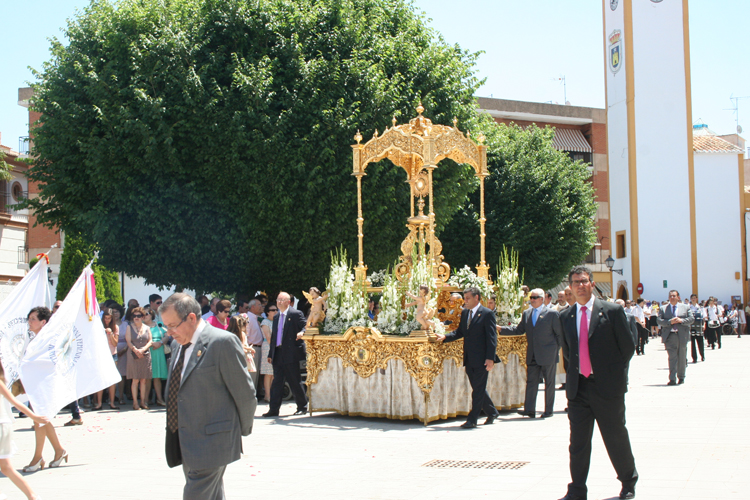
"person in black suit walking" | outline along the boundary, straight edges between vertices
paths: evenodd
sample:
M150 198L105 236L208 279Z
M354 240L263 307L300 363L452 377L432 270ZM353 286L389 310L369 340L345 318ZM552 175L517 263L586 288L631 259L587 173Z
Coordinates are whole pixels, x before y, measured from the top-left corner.
M568 400L568 414L571 432L569 449L571 480L567 493L562 500L585 500L587 495L586 481L588 476L591 454L591 441L595 420L599 428L610 459L622 484L619 499L630 499L635 497L635 486L638 476L625 423L625 394L627 390L629 362L635 352L635 346L624 310L621 306L594 298L592 293L594 285L591 271L583 266L576 266L569 272L569 281L578 304L564 312L562 318L563 332L563 353L568 362L566 389Z
M555 375L562 335L562 329L558 312L544 305L544 289L532 289L529 296L530 302L530 308L523 312L522 318L517 326L501 327L501 335L526 335L527 343L527 354L526 359L527 375L524 410L519 414L532 418L536 418L536 402L540 377L544 378L545 388L545 408L541 418L552 417L553 413L555 392Z
M300 372L300 362L306 358L306 352L305 345L302 339L306 323L304 313L290 306L290 296L285 292L280 292L277 298L277 306L279 311L273 321L271 340L269 348L268 361L273 367L274 376L271 388L269 411L262 417L275 417L279 415L285 381L288 380L297 405L294 415L301 415L307 412L307 398L302 384Z
M473 287L469 287L464 292L464 306L458 328L452 332L445 335L437 334L438 341L450 342L460 338L464 338L463 355L463 363L472 388L472 407L465 423L460 426L467 429L476 428L479 414L483 408L488 417L483 425L491 425L499 414L486 390L488 375L495 363L500 361L496 354L497 340L496 320L494 312L480 304L481 296L480 289Z

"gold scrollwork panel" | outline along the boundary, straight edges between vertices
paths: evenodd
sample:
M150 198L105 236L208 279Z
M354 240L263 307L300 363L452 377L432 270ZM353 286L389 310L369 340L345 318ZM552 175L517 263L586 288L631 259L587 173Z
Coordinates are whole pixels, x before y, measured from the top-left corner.
M385 337L376 329L363 327L352 327L342 336L314 336L306 339L307 345L307 385L316 384L321 371L326 369L330 357L340 358L344 367L352 367L359 377L367 378L380 369L386 369L388 361L395 358L403 362L407 371L415 380L424 394L428 396L433 387L434 381L442 372L445 359L453 359L457 366L461 366L463 358L463 339L447 344L429 342L424 339ZM517 354L520 362L525 366L526 341L525 335L517 337L499 337L498 342L497 355L506 365L511 354Z

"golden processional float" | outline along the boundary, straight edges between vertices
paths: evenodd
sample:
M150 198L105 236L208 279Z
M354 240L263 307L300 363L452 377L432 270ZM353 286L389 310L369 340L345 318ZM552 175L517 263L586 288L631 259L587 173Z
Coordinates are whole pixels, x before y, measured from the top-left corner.
M307 381L310 413L334 411L344 415L374 417L428 422L468 414L471 408L471 388L463 367L463 339L446 344L436 343L432 327L415 330L408 336L383 334L375 327L353 326L340 334L324 335L311 324L304 335L307 348ZM484 179L488 176L484 136L480 134L476 142L459 130L455 117L452 127L434 124L422 114L424 110L421 104L416 108L417 116L406 124L398 125L395 118L381 136L376 129L370 140L363 144L361 134L357 132L353 149L353 173L357 182L358 261L354 269L355 286L370 293L380 293L384 290L369 283L365 264L362 203L362 181L368 165L386 159L405 170L411 193L411 212L406 225L408 233L401 245L401 255L393 273L402 284L409 280L414 269L414 248L418 259L425 259L437 290L437 303L431 321L450 332L458 327L463 299L451 294L464 291L448 283L451 268L441 255L442 245L435 234L435 215L433 205L433 173L440 161L447 158L472 167L480 183L480 259L476 275L490 284L489 267L485 261ZM498 336L497 354L503 363L496 364L488 379L487 390L499 410L523 406L526 375L526 336Z

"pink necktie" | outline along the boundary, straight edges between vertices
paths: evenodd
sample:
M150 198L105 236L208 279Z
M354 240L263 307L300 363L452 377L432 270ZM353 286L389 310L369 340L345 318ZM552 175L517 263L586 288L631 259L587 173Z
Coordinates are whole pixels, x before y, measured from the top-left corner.
M586 306L581 307L580 333L579 340L579 373L583 376L587 378L591 375L591 367L588 341L589 335L588 320L586 312L587 310Z

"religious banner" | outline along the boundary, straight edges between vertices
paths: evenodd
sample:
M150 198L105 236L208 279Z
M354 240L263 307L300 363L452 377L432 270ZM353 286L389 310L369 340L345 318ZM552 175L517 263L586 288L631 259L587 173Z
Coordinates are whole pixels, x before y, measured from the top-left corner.
M27 322L27 316L32 308L40 306L50 307L51 302L48 279L48 259L45 253L40 255L37 263L21 281L16 286L9 296L0 305L0 357L5 373L5 378L9 388L19 377L19 365L26 347L30 340Z
M29 345L20 365L20 374L27 394L36 413L51 418L61 409L72 401L106 388L120 381L120 376L113 361L104 328L100 319L95 287L94 274L89 265L82 273L57 311Z

